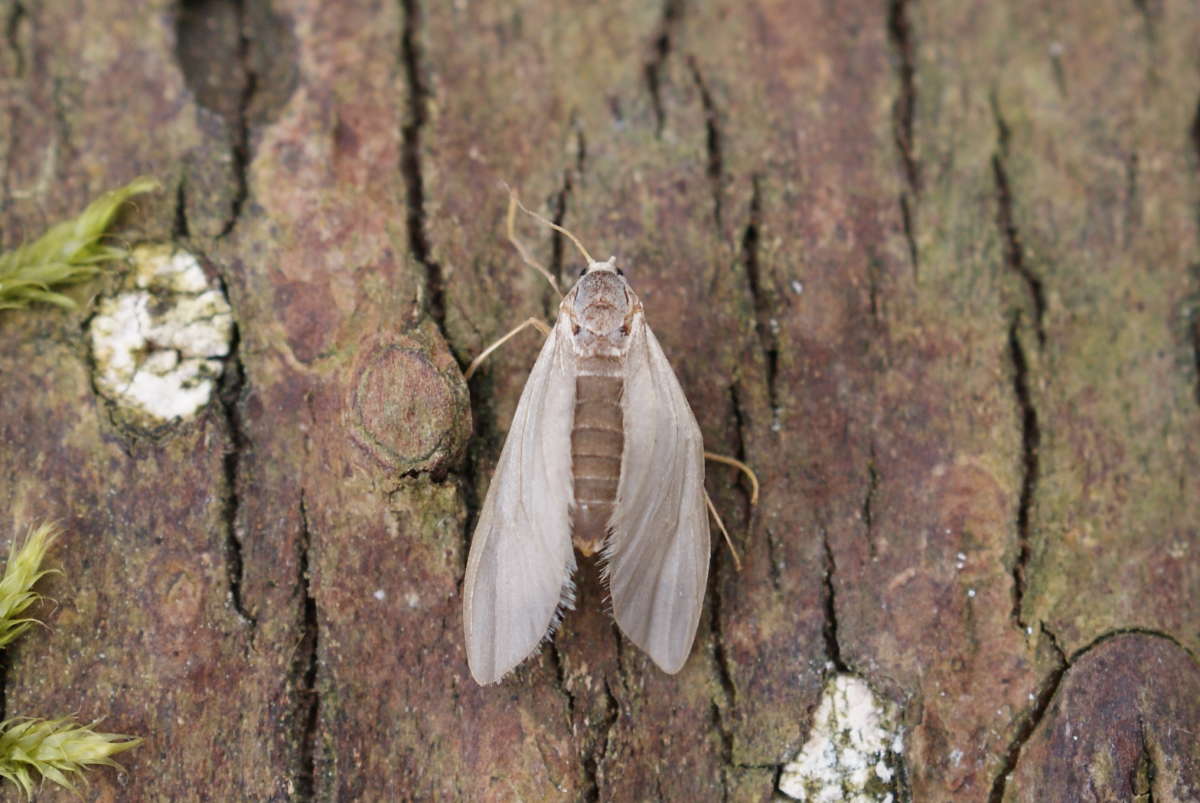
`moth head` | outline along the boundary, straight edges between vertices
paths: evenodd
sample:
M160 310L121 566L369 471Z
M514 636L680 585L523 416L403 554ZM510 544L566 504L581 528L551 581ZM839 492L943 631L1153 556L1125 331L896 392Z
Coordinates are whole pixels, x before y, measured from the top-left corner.
M629 288L620 270L616 267L615 257L603 262L590 262L565 302L571 317L573 335L580 346L594 348L599 355L616 356L624 352L633 317L638 307L637 298Z
M590 273L597 271L615 272L619 277L624 277L624 271L615 265L616 256L610 256L608 260L600 262L590 260L586 266L580 269L579 276L581 278Z

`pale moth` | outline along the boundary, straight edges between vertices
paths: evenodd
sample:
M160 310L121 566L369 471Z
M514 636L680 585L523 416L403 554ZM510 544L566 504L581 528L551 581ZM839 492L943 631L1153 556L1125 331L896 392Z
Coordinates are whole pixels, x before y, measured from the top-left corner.
M699 427L667 358L645 320L642 305L612 258L598 263L571 237L587 259L587 268L560 303L558 316L527 379L474 531L463 588L465 640L470 671L479 684L495 683L534 652L574 603L574 547L586 556L601 553L615 620L622 632L669 674L680 671L690 652L702 609L710 552L704 485L704 451ZM509 208L510 237L529 263L540 269L511 234L515 194Z

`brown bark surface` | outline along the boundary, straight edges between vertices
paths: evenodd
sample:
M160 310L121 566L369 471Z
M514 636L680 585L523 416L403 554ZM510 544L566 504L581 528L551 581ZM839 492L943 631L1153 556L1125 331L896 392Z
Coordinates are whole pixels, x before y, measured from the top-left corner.
M667 0L663 3L163 0L0 0L0 235L9 248L140 173L165 183L121 218L126 241L172 241L200 255L230 298L238 334L219 392L197 419L149 432L132 429L93 388L85 330L98 296L116 291L120 271L72 291L80 309L0 312L0 495L13 534L44 518L65 527L42 590L59 603L5 657L3 715L77 715L147 739L116 772L93 772L86 799L767 800L804 741L826 677L857 674L902 712L903 768L890 791L907 800L1193 800L1200 797L1200 102L1200 6L1191 1ZM464 663L460 588L472 526L540 338L528 332L494 355L467 387L459 367L527 316L553 316L557 298L505 243L503 181L579 236L597 258L617 255L689 397L711 451L744 457L764 481L756 510L733 471L710 463L708 487L745 558L740 574L717 539L698 642L680 674L666 676L613 628L594 563L581 563L579 604L551 643L497 687L477 688ZM523 222L536 255L569 284L582 263L568 242Z

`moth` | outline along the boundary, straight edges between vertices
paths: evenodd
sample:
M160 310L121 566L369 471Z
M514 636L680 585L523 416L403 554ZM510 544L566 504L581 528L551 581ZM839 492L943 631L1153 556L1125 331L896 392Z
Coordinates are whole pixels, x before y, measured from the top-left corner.
M597 263L584 251L588 267L560 303L558 315L526 382L474 532L464 581L464 628L469 670L480 685L496 682L539 648L574 603L575 546L585 557L600 552L615 619L621 631L667 673L678 673L689 655L701 613L711 551L704 485L705 454L698 424L662 348L646 322L643 306L612 259Z

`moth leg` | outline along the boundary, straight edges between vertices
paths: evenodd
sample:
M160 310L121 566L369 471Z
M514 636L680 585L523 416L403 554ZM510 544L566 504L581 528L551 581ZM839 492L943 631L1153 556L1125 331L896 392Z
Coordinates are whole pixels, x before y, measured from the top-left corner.
M710 513L716 522L718 527L722 533L733 558L736 571L741 572L742 566L739 553L734 545L728 532L707 491L704 492L705 502Z
M471 362L464 373L464 380L469 381L480 364L493 352L513 337L529 326L536 328L545 336L549 336L551 331L550 326L538 318L530 317L490 345Z
M732 466L745 474L751 485L751 495L750 502L752 506L757 504L759 495L759 482L755 472L744 462L734 458L705 451L704 455L706 459ZM706 505L722 533L733 557L736 570L740 572L741 568L740 557L715 507L706 491L705 496Z
M750 505L756 505L758 501L759 491L759 482L755 473L747 464L735 458L720 455L706 451L704 455L706 459L725 464L736 468L746 475L751 484L751 494Z

